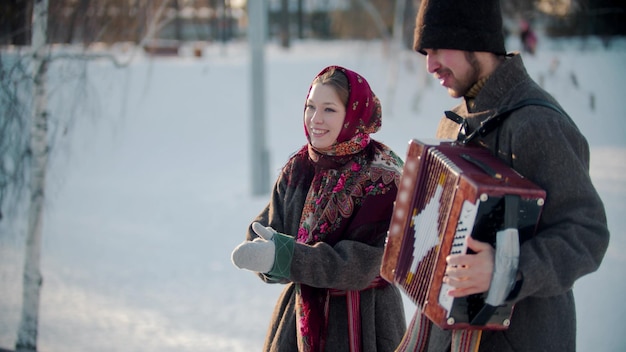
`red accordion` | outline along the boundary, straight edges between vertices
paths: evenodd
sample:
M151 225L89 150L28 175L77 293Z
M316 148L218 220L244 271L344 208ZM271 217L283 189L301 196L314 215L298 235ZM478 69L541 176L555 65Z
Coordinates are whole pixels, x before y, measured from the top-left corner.
M486 293L459 298L453 298L447 294L449 287L442 282L445 274L447 255L467 252L466 239L469 235L478 240L490 243L496 247L496 234L502 230L505 220L516 228L516 246L534 235L546 195L545 191L523 177L484 148L464 145L449 141L432 140L428 143L418 140L410 140L409 146L391 221L381 267L381 276L401 288L431 321L443 329L482 329L501 330L509 327L513 306L507 303L497 304L483 321L475 324L477 316L485 306ZM505 198L515 197L514 217L510 216L511 210L505 212Z

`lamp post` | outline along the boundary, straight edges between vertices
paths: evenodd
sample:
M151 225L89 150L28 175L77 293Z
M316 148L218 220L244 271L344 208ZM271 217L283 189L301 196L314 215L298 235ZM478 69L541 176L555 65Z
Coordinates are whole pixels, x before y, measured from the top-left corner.
M251 51L251 125L251 163L252 195L259 195L267 194L269 191L269 153L266 146L265 107L265 73L264 52L266 32L266 9L264 0L247 1L249 22L248 25L248 38Z

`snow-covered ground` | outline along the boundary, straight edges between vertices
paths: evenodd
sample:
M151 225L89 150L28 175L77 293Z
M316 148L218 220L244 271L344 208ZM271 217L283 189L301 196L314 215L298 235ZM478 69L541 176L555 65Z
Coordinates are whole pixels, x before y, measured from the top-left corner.
M249 52L245 43L208 46L200 59L184 51L178 59L137 57L127 69L117 69L104 60L88 64L88 84L77 88L56 78L68 72L52 67L53 114L63 115L78 105L77 120L54 151L48 186L42 255L43 286L40 311L39 349L45 352L178 351L260 351L272 307L282 287L264 284L249 272L238 270L230 263L230 251L242 240L249 222L265 204L268 196L251 197L252 174L250 118L255 109L250 102ZM622 89L626 71L626 41L618 41L607 51L595 41L543 41L536 56L523 56L532 76L557 97L590 141L592 155L591 176L606 205L612 239L601 269L576 283L579 352L625 351L626 339L620 319L626 312L620 298L626 291L623 269L626 263L626 128ZM363 74L383 102L383 130L374 136L404 156L409 138L433 136L441 112L457 103L426 73L423 58L412 51L393 53L381 42L308 42L295 42L289 51L270 43L266 53L266 129L272 181L289 155L305 142L301 118L303 103L310 81L325 65L341 64ZM19 318L24 235L0 226L0 347L13 347ZM513 37L508 46L511 51L520 47ZM415 309L407 302L407 317Z

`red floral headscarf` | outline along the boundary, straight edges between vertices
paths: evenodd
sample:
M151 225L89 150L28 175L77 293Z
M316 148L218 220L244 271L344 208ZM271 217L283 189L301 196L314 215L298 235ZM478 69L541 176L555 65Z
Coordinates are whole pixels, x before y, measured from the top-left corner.
M364 139L369 142L369 135L378 131L381 127L382 111L380 102L371 89L367 81L361 76L355 72L340 66L328 66L315 76L314 83L321 76L332 70L340 71L347 77L349 86L349 95L343 127L338 137L336 147L343 150L348 149L347 153L350 154L349 150L353 149L349 142L356 139L362 144ZM344 154L339 150L324 153L331 155ZM310 143L310 137L305 123L304 128L306 136ZM308 96L314 84L309 87ZM348 145L340 145L340 144L348 142ZM306 102L304 108L306 111Z

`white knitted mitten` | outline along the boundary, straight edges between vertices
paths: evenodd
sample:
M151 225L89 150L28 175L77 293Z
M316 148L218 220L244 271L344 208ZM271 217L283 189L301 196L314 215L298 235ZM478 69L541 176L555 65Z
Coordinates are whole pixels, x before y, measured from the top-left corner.
M257 222L253 222L252 228L259 237L251 241L246 241L237 246L233 251L231 255L231 259L234 265L239 268L267 274L273 268L275 257L275 245L272 240L275 232L271 227L265 227Z

